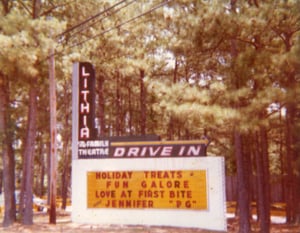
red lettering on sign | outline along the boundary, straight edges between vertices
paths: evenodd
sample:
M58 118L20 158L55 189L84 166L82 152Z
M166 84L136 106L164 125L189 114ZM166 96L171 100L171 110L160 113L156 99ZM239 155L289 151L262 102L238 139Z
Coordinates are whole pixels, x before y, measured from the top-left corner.
M121 194L121 198L130 198L131 196L132 190L128 190L124 191L124 189Z
M128 188L128 181L121 181L123 182L119 181L110 181L110 180L106 182L106 188L116 188L118 189L120 187L124 189L124 188Z
M153 201L149 200L107 200L106 204L105 202L105 207L110 208L153 208Z
M172 178L182 178L182 172L180 171L154 171L148 172L150 171L146 171L144 172L145 178L157 178L161 179Z
M97 197L95 198L104 198L106 197L111 198L115 198L116 196L115 190L109 191L111 190L102 191L104 190L96 190L95 196Z
M150 190L139 190L138 193L138 197L141 198L164 198L164 191L162 190L154 190L156 191Z
M192 192L188 190L172 190L170 191L169 192L169 197L172 198L192 198Z

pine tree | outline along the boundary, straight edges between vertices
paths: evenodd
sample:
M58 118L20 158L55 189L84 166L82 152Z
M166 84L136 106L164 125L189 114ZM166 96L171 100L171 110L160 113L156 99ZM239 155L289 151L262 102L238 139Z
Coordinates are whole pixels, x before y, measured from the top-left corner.
M237 168L239 175L239 184L244 186L239 192L241 198L238 205L240 209L240 232L249 232L249 204L250 200L247 196L251 193L248 184L249 174L245 173L246 167L244 160L249 161L248 155L244 143L255 131L259 137L259 152L258 156L262 156L257 164L256 171L259 175L260 187L264 189L258 194L263 206L259 206L260 214L260 225L263 232L269 232L269 192L268 188L269 176L268 132L271 119L267 111L273 103L285 103L286 93L293 93L297 88L298 83L294 81L292 90L285 92L287 88L280 84L281 77L289 77L278 67L286 62L288 51L283 48L288 45L294 45L298 38L296 34L299 30L299 13L288 14L288 9L296 9L296 2L258 2L250 2L231 1L231 4L212 3L202 4L200 8L198 3L177 3L174 7L182 6L185 11L196 17L193 23L199 25L193 27L195 36L194 46L188 43L189 39L182 34L180 38L185 42L182 46L176 46L174 52L181 55L191 71L187 79L188 85L179 84L168 87L169 84L164 85L150 81L149 88L158 97L157 110L161 112L166 112L170 115L183 119L199 131L206 125L209 130L214 129L216 135L221 134L223 128L234 135ZM177 22L183 28L190 28L192 23L174 17L173 22ZM278 27L287 29L289 33L277 29ZM287 73L294 70L286 65ZM286 145L294 145L293 138ZM284 23L277 18L284 17ZM285 39L293 43L286 43ZM292 157L290 161L295 161Z
M22 118L27 120L26 124L27 129L26 136L24 136L23 161L23 169L21 197L19 206L21 219L23 224L32 224L32 218L33 214L32 210L33 182L33 174L32 170L33 164L33 156L35 148L35 141L36 131L38 83L42 83L42 79L38 79L39 72L42 68L41 61L48 56L48 48L54 42L49 38L49 28L53 28L59 31L61 28L57 21L49 22L44 18L39 18L42 14L41 1L35 1L31 8L25 5L29 3L20 4L16 3L12 5L10 12L1 19L1 41L3 42L1 48L1 68L4 74L9 77L12 76L23 77L16 80L14 84L24 91L28 91L28 105L28 115ZM18 93L13 93L14 97ZM29 9L31 10L28 16Z

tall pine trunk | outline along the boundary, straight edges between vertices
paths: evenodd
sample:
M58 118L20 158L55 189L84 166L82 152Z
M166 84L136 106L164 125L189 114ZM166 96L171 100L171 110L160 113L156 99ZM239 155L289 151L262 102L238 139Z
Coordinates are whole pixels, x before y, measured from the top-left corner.
M29 108L27 122L27 130L26 134L24 151L23 162L23 168L22 185L21 190L19 212L20 212L21 222L25 225L33 225L33 193L32 189L33 185L33 163L34 147L36 135L36 130L37 108L37 92L34 86L31 86L29 93Z
M242 136L240 132L236 129L235 128L234 135L234 141L235 153L237 169L237 177L238 197L238 201L239 229L239 233L247 233L251 232L250 221L250 214L249 189L248 191L249 183L249 174L246 174L247 169L246 168L247 165L244 160L245 160L243 153L242 146Z
M34 151L34 147L36 136L37 109L37 91L35 85L30 83L29 96L29 105L27 121L27 125L24 149L23 156L23 165L22 178L20 198L19 211L21 222L25 225L32 225L33 223L33 165ZM34 0L32 6L32 18L34 19L38 18L40 10L41 4L41 0ZM29 82L31 81L29 78Z
M4 198L5 211L4 209L3 227L9 227L16 219L15 189L15 161L14 154L12 146L12 135L10 131L9 116L8 112L9 96L9 82L8 78L0 72L0 149L2 148L3 177ZM11 11L11 5L10 1L2 1L3 14L6 15Z
M116 117L115 121L116 129L116 136L120 136L121 134L121 122L122 118L121 109L121 102L120 79L120 74L118 70L116 73L116 98L115 102L116 112Z
M101 75L100 74L99 81L98 91L99 103L99 116L100 132L100 136L105 136L105 112L104 114L105 109L105 105L104 88L104 77Z
M169 122L167 128L167 139L169 140L173 140L174 137L176 132L175 127L176 127L176 123L174 117L171 115L169 119ZM178 81L178 61L176 56L175 58L174 68L173 77L173 84L176 84ZM180 128L178 128L178 131L180 131ZM177 136L179 136L180 133L179 132Z
M71 138L71 127L69 123L70 113L70 112L67 106L70 106L70 102L68 96L68 85L69 84L65 83L64 88L64 94L65 98L64 105L66 109L65 114L64 121L63 126L64 124L64 129L62 133L63 139L62 159L63 161L61 176L61 190L62 204L61 208L65 210L67 206L68 190L68 189L70 182L70 165L71 155L69 147L69 145Z
M69 138L67 134L68 133L66 133L64 141L63 150L63 169L61 174L62 180L61 194L62 198L62 204L61 208L64 209L66 209L67 203L68 192L69 180L69 171L70 157L71 157L69 153Z
M287 223L296 223L296 216L300 213L298 213L298 207L297 207L299 199L299 193L296 193L296 189L298 186L298 177L294 173L296 162L295 149L295 145L296 145L294 132L295 122L295 111L296 109L294 103L289 103L287 107L286 116L286 172L287 176L286 181L286 196L287 214L286 212L287 219Z
M259 218L258 219L260 227L260 232L264 233L268 233L270 230L270 196L269 173L269 165L267 147L268 149L267 142L267 136L266 131L262 126L260 130L256 135L256 151L255 151L257 175L257 192L258 204L257 202L258 210L258 214Z
M55 74L55 70L54 49L52 48L50 49L49 68L49 94L50 116L50 142L51 140L50 147L50 183L49 181L50 189L50 202L49 219L49 223L56 224L56 198L57 192L56 188L57 188L56 182L57 178L57 139L56 108L57 103L56 98L56 89Z
M129 116L128 123L127 127L129 128L129 133L131 137L134 133L133 126L132 128L133 124L133 116L134 118L133 114L132 99L132 92L131 87L127 87L128 95L128 108Z
M296 68L297 64L298 63L294 63L294 65L289 66L289 69L285 70L286 79L287 79L285 84L286 86L287 93L292 93L287 97L286 110L286 141L286 174L287 174L285 186L286 192L286 199L287 211L286 215L287 223L295 223L300 220L300 201L299 188L300 183L299 179L300 165L297 165L297 159L300 157L299 152L299 148L296 135L299 134L296 127L297 111L297 92L294 91L294 88L297 87L298 83L297 77L299 73L299 69ZM277 32L280 37L284 43L286 52L290 52L293 47L293 39L294 33L298 31L298 30L292 33L288 27L287 31Z
M40 173L38 179L39 179L38 183L39 187L38 188L38 192L39 196L43 196L44 194L44 188L45 172L46 169L45 168L46 165L44 155L44 149L43 147L42 152L39 156L41 157L40 160Z
M247 233L251 232L250 217L250 205L249 194L250 196L249 187L249 175L251 174L246 174L246 166L250 166L245 163L242 145L242 137L241 132L236 127L234 130L234 142L235 154L237 170L238 202L239 226L239 233ZM230 43L230 53L232 57L232 70L234 71L235 60L238 55L238 50L237 41L231 38ZM233 73L232 82L232 86L234 90L238 90L242 86L241 82L242 78L237 74ZM234 14L236 13L236 4L237 0L231 0L230 3L231 9L231 13ZM241 103L235 103L234 108L238 110L240 107Z
M140 123L141 131L141 135L145 135L146 133L146 92L144 84L144 78L145 74L144 70L141 69L140 72L140 98L141 114Z
M3 222L3 226L6 227L10 226L16 219L16 215L15 194L14 196L15 188L15 163L12 145L11 132L10 134L9 119L8 109L9 97L9 87L7 79L5 76L1 75L0 80L0 146L2 155L3 169L3 181L4 195L5 199L4 202L5 208Z

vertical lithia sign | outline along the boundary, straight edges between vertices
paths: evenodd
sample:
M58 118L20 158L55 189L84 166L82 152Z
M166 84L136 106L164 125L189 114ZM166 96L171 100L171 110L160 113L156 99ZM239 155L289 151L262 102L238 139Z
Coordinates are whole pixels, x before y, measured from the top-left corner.
M73 159L78 159L78 141L83 141L92 140L96 139L97 133L95 126L95 71L93 65L84 61L79 63L73 63L73 73L72 96L73 99L72 104L72 139Z
M95 124L95 72L92 64L88 63L79 63L79 120L78 125L79 131L78 140L91 140L95 139L96 135Z

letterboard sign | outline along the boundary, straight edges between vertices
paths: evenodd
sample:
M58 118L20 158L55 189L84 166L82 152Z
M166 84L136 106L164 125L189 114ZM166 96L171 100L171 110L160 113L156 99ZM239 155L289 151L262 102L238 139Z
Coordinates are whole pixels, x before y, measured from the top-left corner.
M167 171L109 171L87 172L87 208L105 208L150 209L177 209L206 210L208 207L207 201L206 178L206 170L171 170Z

